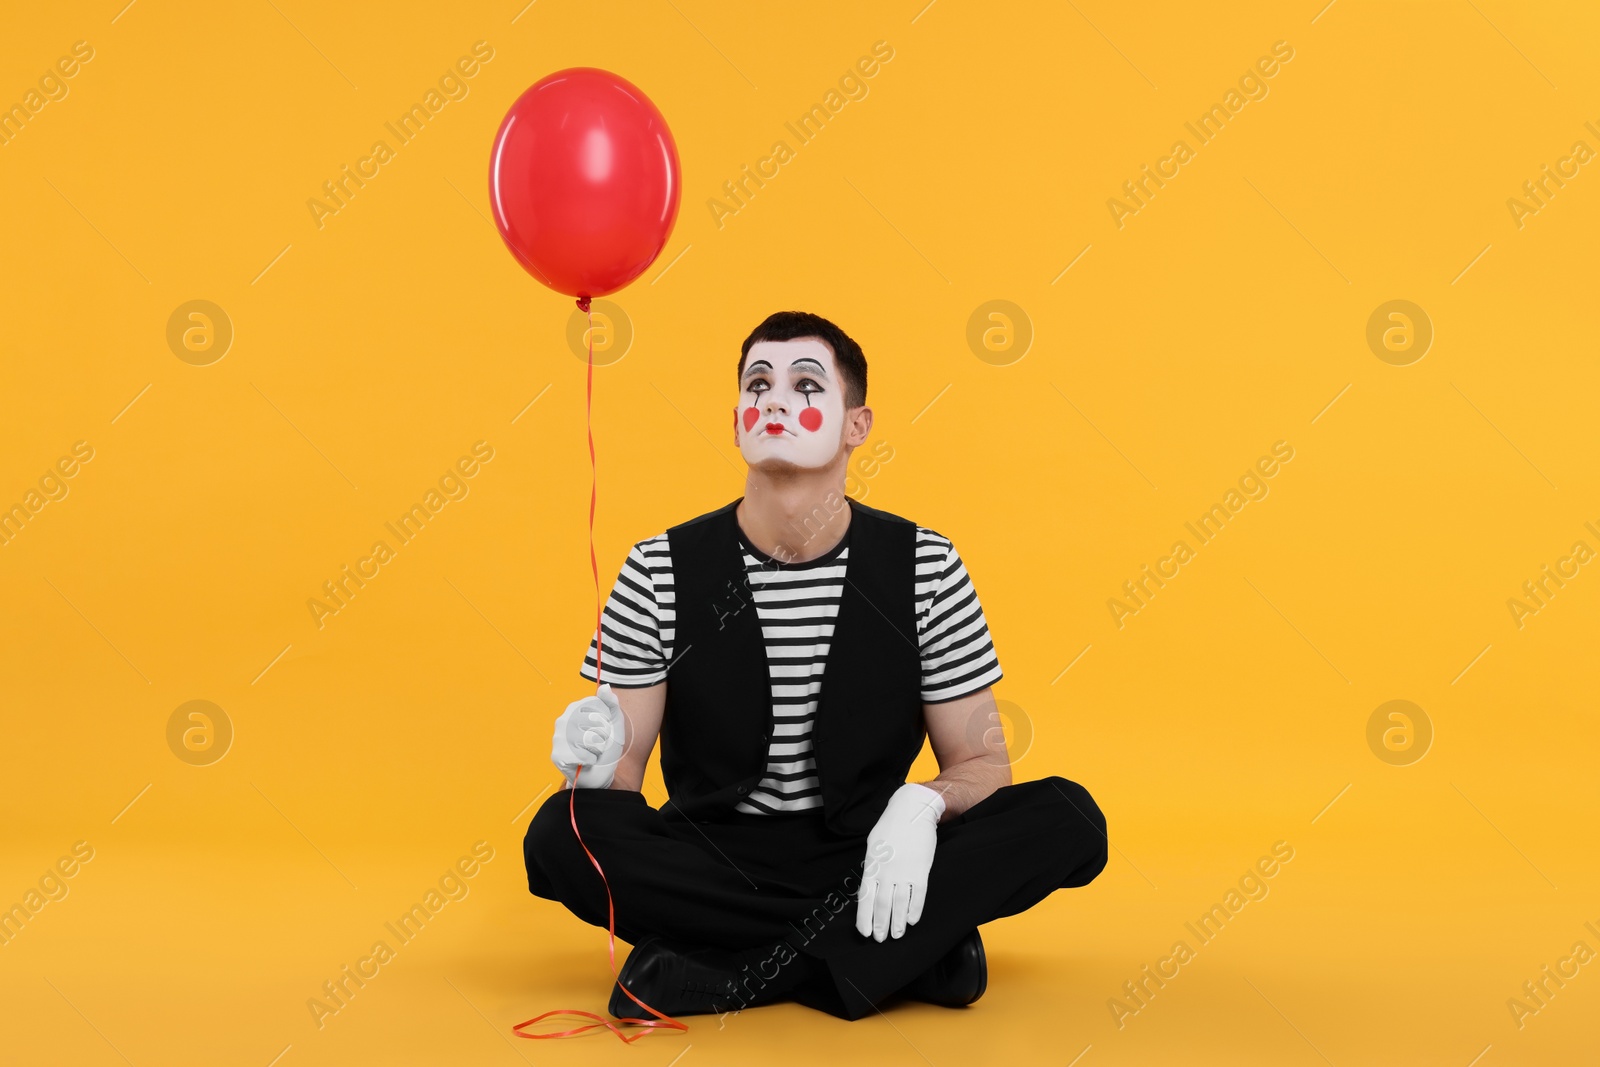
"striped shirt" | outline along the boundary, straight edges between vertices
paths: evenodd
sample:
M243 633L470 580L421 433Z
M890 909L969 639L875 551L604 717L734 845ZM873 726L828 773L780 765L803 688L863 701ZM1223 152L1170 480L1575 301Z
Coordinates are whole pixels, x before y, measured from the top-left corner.
M738 538L763 634L770 670L774 729L768 751L765 776L735 810L754 814L797 813L822 807L811 736L826 661L842 596L851 539L847 528L845 539L820 558L797 563L780 563L751 546L741 531ZM1002 672L974 586L951 540L920 526L916 530L916 614L921 667L921 699L926 703L945 702L972 694L1001 680ZM643 688L666 680L673 655L676 617L673 574L667 533L634 544L609 595L602 617L605 680L615 688ZM596 641L593 636L579 673L596 683Z

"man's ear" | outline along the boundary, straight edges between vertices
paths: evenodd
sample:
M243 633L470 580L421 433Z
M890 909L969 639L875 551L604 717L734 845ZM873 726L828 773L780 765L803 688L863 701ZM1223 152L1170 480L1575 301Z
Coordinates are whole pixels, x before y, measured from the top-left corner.
M870 433L873 421L872 408L863 406L852 412L852 430L847 441L853 446L858 446L864 443Z

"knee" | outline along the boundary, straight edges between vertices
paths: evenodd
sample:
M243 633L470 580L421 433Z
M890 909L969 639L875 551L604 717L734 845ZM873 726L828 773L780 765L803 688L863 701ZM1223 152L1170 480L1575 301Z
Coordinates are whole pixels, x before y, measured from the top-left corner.
M573 829L573 808L584 829L585 840L591 849L600 849L611 828L618 827L631 817L628 808L634 797L642 803L642 793L583 788L574 792L563 789L555 792L540 805L528 827L523 846L530 891L535 895L549 899L562 899L561 888L576 879L585 880L592 877L593 865Z
M554 889L546 870L546 858L549 852L549 841L546 820L540 819L545 807L541 806L528 826L523 843L523 852L530 893L548 899L555 899Z
M570 861L573 848L573 835L569 818L569 793L565 790L559 790L541 804L533 816L524 838L523 849L530 890L533 894L548 899L559 899L552 878L559 868Z
M1105 816L1089 792L1079 784L1058 775L1046 779L1059 815L1060 847L1070 867L1070 884L1079 885L1087 884L1101 872L1108 862L1109 846Z

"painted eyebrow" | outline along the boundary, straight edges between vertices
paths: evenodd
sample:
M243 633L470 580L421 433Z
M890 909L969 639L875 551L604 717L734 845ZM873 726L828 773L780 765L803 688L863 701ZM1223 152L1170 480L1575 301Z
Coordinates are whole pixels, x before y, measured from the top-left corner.
M825 379L829 377L825 367L817 360L811 357L802 357L791 363L791 370L814 373ZM751 375L764 371L771 371L771 365L765 360L758 360L748 365L742 380L748 379ZM810 365L802 368L802 364Z

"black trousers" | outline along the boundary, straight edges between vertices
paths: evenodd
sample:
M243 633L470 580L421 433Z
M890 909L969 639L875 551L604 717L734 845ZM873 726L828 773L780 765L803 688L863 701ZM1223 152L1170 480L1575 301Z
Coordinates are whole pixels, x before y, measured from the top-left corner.
M604 869L614 903L617 936L633 946L649 935L740 952L785 942L815 962L816 978L789 994L802 1004L851 1021L873 1013L876 1004L911 982L975 927L1028 909L1057 889L1086 885L1104 868L1109 853L1104 815L1082 785L1054 776L1003 787L960 815L941 824L922 917L899 937L876 941L855 931L856 901L866 855L866 837L835 835L824 826L820 811L791 815L728 814L723 821L687 821L669 800L658 811L637 791L609 789L558 790L539 807L525 836L524 852L531 893L561 903L584 922L606 929L608 916L605 886L573 832L569 803L585 843Z

